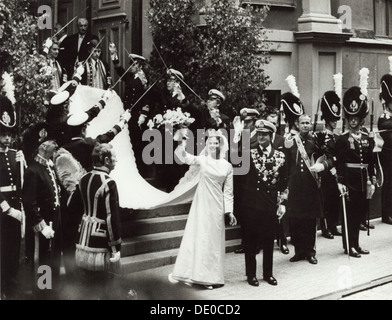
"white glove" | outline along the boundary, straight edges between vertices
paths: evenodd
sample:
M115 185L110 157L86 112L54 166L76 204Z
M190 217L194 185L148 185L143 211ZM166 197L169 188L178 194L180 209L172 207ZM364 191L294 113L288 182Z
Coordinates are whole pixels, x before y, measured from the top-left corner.
M241 121L241 120L240 116L236 116L233 120L233 125L235 133L234 133L235 135L233 139L234 144L235 143L238 143L240 140L242 130L243 132L244 126L244 121Z
M131 114L130 110L126 110L121 116L121 117L126 123L130 120L131 116Z
M19 162L23 164L25 163L25 158L23 153L22 150L20 150L16 152L16 162Z
M144 123L147 117L146 115L142 114L139 116L138 123L139 127Z
M314 165L309 168L311 172L320 172L324 170L325 168L323 164L319 163L315 163Z
M347 192L347 188L344 184L338 183L338 188L341 194L345 194Z
M44 44L44 48L43 50L47 55L49 52L49 51L53 44L53 40L52 42L51 38L50 38L46 39L46 40Z
M8 215L14 218L20 222L22 219L22 212L19 210L15 209L11 207L8 211L7 214Z
M45 226L41 232L43 236L47 239L50 239L54 237L54 233L55 233L53 229L49 226Z
M279 205L277 213L278 217L279 220L286 212L286 209L285 205Z
M109 89L105 91L102 96L102 99L106 102L114 95L112 90L110 89Z
M237 131L242 131L244 128L244 121L241 121L241 117L240 116L236 116L235 118L234 116L233 122L233 126L236 132Z
M114 253L111 254L111 258L109 259L111 263L115 263L119 261L120 261L121 255L119 250L118 252Z
M77 67L76 72L77 74L81 76L82 76L85 71L85 69L83 65L84 64L81 64Z

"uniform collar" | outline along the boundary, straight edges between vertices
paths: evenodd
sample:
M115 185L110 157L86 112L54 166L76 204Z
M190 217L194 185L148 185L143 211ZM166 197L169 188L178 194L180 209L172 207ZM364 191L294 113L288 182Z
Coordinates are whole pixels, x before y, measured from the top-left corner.
M9 149L10 148L6 147L4 148L0 147L0 152L3 153L7 153Z

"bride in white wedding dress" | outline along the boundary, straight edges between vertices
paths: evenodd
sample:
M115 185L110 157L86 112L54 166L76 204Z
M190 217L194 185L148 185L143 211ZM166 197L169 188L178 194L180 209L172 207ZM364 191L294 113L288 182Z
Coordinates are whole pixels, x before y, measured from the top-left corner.
M192 166L173 191L169 193L164 192L154 187L150 184L140 175L136 166L135 159L131 143L129 137L128 127L127 126L109 143L112 144L117 156L117 163L115 168L110 175L116 181L118 189L120 205L123 208L138 209L150 209L158 207L188 203L192 201L199 179L199 168L196 166ZM124 111L123 104L119 96L114 93L107 103L103 110L89 124L87 128L87 137L95 137L111 129L119 120L121 115ZM70 114L90 109L94 104L100 100L104 90L90 87L82 85L78 85L76 90L70 99L69 112Z

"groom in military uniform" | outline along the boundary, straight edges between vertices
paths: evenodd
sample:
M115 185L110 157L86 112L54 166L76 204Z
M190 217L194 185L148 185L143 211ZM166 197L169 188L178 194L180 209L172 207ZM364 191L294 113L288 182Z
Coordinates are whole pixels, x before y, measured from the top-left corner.
M284 153L273 149L271 142L273 133L276 132L276 128L271 122L264 120L258 120L256 123L258 146L251 149L250 157L251 157L249 172L243 177L242 194L241 227L243 230L243 246L245 253L245 263L247 280L250 285L255 286L260 285L256 276L256 257L262 246L263 250L263 279L271 285L277 285L277 281L273 276L273 252L275 231L278 223L278 215L283 214L284 210L280 202L280 198L279 194L283 194L287 187L287 169Z

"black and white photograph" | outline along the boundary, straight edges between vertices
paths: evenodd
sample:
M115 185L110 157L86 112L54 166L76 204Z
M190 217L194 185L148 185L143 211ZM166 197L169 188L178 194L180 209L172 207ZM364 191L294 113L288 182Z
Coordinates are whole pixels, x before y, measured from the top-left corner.
M141 319L160 317L181 318L248 316L258 311L260 301L349 300L392 300L392 0L0 0L0 103L1 301L124 301L140 311Z

